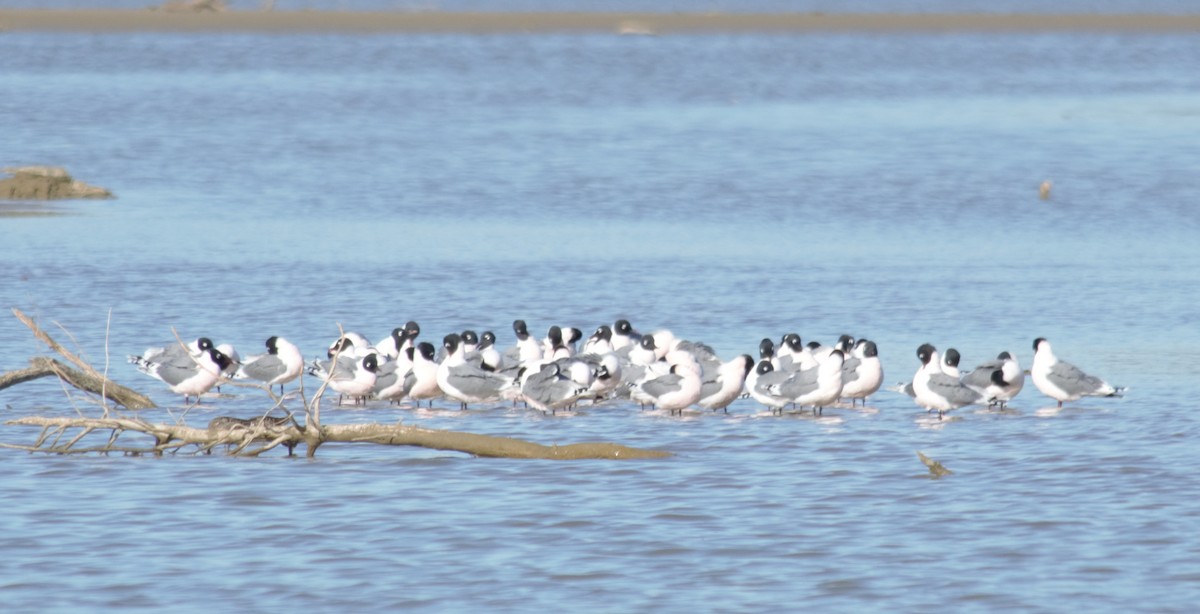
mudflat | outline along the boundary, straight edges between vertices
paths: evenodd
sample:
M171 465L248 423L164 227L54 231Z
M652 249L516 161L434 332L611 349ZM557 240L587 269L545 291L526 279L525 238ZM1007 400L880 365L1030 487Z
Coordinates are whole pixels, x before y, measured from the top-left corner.
M0 31L125 32L265 32L420 33L443 32L472 33L612 32L626 34L657 34L709 32L911 31L916 32L960 31L1028 32L1047 31L1099 31L1172 32L1200 31L1200 15L1124 14L842 14L805 13L749 14L704 13L508 12L499 13L455 12L252 11L231 11L194 13L144 9L72 10L0 9Z

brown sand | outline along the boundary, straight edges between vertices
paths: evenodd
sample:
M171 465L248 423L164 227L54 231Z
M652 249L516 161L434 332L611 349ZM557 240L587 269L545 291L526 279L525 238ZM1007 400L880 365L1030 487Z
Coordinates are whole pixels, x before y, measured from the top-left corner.
M143 31L222 32L276 32L407 33L451 32L469 33L612 32L631 34L666 34L682 32L788 32L857 31L936 32L946 31L1023 32L1063 31L1200 32L1200 15L1163 15L1141 14L1111 15L1087 14L1057 15L1010 14L775 14L515 13L289 11L254 12L250 11L183 13L158 10L64 10L0 9L0 31L119 32Z

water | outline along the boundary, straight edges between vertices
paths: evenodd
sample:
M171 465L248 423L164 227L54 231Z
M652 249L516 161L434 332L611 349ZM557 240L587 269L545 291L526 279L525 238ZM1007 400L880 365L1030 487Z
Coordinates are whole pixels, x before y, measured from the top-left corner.
M731 357L791 330L828 343L845 331L877 340L889 383L911 377L918 343L958 347L969 366L1009 349L1028 367L1033 337L1050 337L1060 355L1131 389L1127 398L1079 401L1060 411L1029 384L1007 413L968 409L937 422L901 396L880 392L865 409L776 417L743 400L726 415L669 416L620 405L551 418L508 407L326 410L326 421L406 423L561 443L602 440L673 451L669 460L624 463L487 460L431 450L325 445L314 461L283 457L61 458L6 451L0 526L0 601L8 612L149 608L375 610L775 610L800 602L822 610L1057 609L1064 603L1100 610L1189 610L1200 595L1200 485L1195 475L1197 343L1197 134L1200 127L1200 37L1101 35L468 36L0 35L0 162L55 164L118 193L118 201L60 203L49 217L0 217L3 303L67 328L88 358L163 404L145 418L201 424L220 414L255 415L262 397L239 390L190 410L122 361L147 346L205 334L252 354L269 334L284 335L315 356L343 326L376 337L413 318L431 339L465 327L495 330L507 346L513 318L588 328L626 316L644 331L665 326ZM64 399L59 384L42 379L0 392L3 417L95 411ZM42 348L18 321L0 319L0 368L17 369ZM920 449L956 473L933 481L915 456ZM3 426L0 442L30 443L37 430ZM1038 200L1038 184L1054 181L1051 200Z
M1115 14L1147 13L1188 14L1195 11L1195 4L1187 0L1060 0L1051 4L1034 0L892 0L885 3L869 0L578 0L567 5L559 0L273 0L226 0L225 6L233 10L256 11L271 3L277 11L316 10L375 11L479 11L484 12L541 11L656 12L690 12L761 13L784 12L859 13L893 12L898 13L1061 13L1065 14L1084 13ZM0 8L81 9L107 8L138 9L161 6L167 0L0 0Z

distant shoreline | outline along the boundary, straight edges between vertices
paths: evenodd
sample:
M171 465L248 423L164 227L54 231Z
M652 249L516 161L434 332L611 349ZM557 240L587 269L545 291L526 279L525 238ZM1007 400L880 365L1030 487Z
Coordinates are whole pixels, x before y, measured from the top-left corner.
M229 11L218 13L178 13L148 9L68 10L0 9L0 33L18 31L69 32L185 32L350 33L513 33L610 32L626 34L654 34L728 32L791 33L864 31L904 32L1200 32L1200 14L1186 15L1139 14L1114 15L1096 14L837 14L803 13L758 14L720 13L600 13L541 12L537 13L289 11Z

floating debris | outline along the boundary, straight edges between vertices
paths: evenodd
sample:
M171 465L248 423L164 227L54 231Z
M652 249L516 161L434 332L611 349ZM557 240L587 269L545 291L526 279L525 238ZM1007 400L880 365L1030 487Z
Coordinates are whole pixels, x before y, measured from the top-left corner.
M952 471L946 468L939 462L928 457L918 450L917 455L919 459L929 470L931 478L939 478L953 473Z
M1049 180L1044 180L1041 184L1039 188L1039 195L1042 200L1049 200L1050 194L1052 187L1052 182Z

